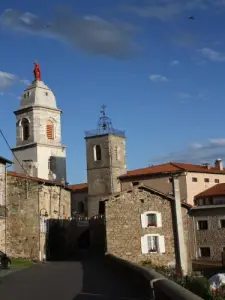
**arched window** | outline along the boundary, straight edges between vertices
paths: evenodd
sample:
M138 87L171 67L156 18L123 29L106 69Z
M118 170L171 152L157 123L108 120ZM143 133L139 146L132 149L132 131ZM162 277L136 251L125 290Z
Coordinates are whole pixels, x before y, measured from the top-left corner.
M94 148L94 160L96 161L100 161L101 159L101 149L100 145L95 145Z
M78 204L78 212L80 213L84 213L85 207L83 201L80 201Z
M54 138L54 125L52 121L48 120L46 124L46 134L48 139L53 140Z
M21 123L22 131L22 139L24 140L28 140L30 135L30 129L29 122L27 118L23 118L25 119L22 119Z

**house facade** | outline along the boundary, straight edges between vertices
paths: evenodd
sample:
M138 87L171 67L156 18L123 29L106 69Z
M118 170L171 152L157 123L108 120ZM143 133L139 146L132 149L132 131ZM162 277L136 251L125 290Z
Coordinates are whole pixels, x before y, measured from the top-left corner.
M107 251L108 252L131 262L140 263L145 261L149 261L154 265L162 266L175 265L175 262L178 258L179 254L177 250L179 248L185 261L183 262L187 272L191 267L191 251L189 247L191 246L189 232L189 218L188 211L190 207L185 203L180 204L182 207L180 216L176 215L175 203L175 199L171 196L162 193L144 185L140 185L103 199L105 206L106 229ZM177 232L175 229L177 227L176 218L181 218L180 228L183 231L184 243L183 247L179 247Z
M5 252L6 248L6 232L7 212L6 201L7 197L7 181L6 170L7 166L11 165L13 163L7 159L3 157L0 157L0 251L1 251Z
M222 257L222 253L225 252L225 184L223 183L214 186L195 196L194 200L195 206L191 208L190 215L193 221L193 235L195 243L194 244L194 251L196 260L209 260L217 262L220 262Z

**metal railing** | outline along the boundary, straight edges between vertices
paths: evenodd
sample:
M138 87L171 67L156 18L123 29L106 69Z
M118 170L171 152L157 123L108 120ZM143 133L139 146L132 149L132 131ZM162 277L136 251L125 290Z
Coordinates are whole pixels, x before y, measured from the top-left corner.
M153 270L145 267L140 266L134 263L129 262L123 259L117 257L107 252L106 256L111 259L115 262L121 264L130 269L139 273L146 279L149 281L149 285L151 297L151 300L204 300L198 296L181 286Z
M96 130L85 131L85 136L86 138L96 136L107 134L113 134L123 137L125 137L125 131L120 130L113 128L109 128L111 129L104 131L105 130L94 129Z

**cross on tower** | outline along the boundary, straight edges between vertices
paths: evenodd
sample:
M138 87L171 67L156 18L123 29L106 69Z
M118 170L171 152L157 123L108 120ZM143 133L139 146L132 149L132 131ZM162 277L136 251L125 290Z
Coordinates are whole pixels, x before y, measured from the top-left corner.
M101 109L100 114L101 112L104 117L105 115L105 109L107 106L103 104L101 107L102 111Z

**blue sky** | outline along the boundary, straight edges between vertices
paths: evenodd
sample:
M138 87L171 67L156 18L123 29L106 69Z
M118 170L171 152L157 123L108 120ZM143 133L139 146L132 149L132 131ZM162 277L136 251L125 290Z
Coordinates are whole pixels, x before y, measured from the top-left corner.
M63 143L68 146L67 157L68 180L71 184L86 181L86 168L84 130L96 129L100 107L104 103L107 107L107 113L112 120L114 127L126 131L127 139L127 165L129 170L167 161L178 161L199 163L212 161L216 158L225 158L224 112L225 106L225 43L223 30L225 26L225 0L194 0L190 1L178 0L109 1L103 0L63 1L23 1L22 6L18 1L2 0L0 4L0 91L1 111L0 126L12 147L15 145L15 118L13 113L19 106L19 98L28 81L33 80L33 63L36 59L41 67L43 80L55 93L58 106L63 110L62 123L62 131ZM1 155L10 159L12 156L4 141L0 138ZM195 16L194 20L187 19L191 15Z

